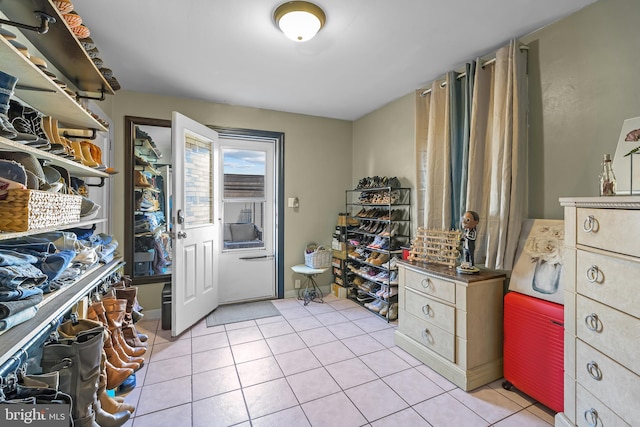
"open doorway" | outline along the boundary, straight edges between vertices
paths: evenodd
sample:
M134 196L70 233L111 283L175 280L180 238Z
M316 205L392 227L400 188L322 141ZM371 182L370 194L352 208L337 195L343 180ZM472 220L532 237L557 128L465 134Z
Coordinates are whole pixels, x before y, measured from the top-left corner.
M220 304L278 298L283 296L282 243L282 207L283 179L282 166L283 134L272 132L214 128L219 132L220 152L220 176L218 180L221 196L219 217L223 225L223 232L220 257Z

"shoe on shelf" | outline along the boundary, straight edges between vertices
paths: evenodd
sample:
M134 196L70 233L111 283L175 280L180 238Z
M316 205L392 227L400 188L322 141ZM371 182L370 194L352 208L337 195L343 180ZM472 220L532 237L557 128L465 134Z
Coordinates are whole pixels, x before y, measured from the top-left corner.
M389 275L389 284L398 284L398 275L397 271L393 270L395 271L391 271Z
M398 304L396 303L394 303L390 305L388 312L388 319L391 320L396 320L398 317Z
M388 312L389 306L390 305L385 303L379 311L378 313L382 316L386 316Z

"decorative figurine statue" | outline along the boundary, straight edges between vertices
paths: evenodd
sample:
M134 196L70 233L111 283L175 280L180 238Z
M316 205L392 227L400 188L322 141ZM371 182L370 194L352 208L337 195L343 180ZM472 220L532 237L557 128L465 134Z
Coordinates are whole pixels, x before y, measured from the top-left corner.
M461 218L461 225L463 233L462 238L462 258L461 265L456 268L458 272L466 274L474 274L479 272L478 268L474 266L474 260L475 242L477 234L476 227L479 221L479 215L474 211L466 211Z

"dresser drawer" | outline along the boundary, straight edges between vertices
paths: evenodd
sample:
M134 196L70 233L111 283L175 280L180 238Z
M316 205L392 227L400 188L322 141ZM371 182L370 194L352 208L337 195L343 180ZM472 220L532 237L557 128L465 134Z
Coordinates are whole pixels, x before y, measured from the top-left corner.
M640 418L640 378L632 372L607 357L579 339L576 339L576 364L577 382L599 399L622 419L627 423L636 424Z
M455 334L455 308L427 297L421 293L409 288L404 292L405 304L405 310L418 318L426 321L437 326L450 333Z
M640 234L637 227L640 223L640 210L608 209L577 208L577 243L606 250L634 256L640 256Z
M455 283L435 277L407 268L405 268L404 286L411 288L429 295L455 304Z
M640 318L640 262L637 262L594 253L578 249L576 257L576 288L577 292L627 313Z
M586 390L582 386L578 385L576 391L576 426L581 427L605 426L608 427L631 427L626 423L621 419L605 405Z
M577 336L590 345L636 373L640 376L640 320L580 295L577 295L576 320Z
M406 313L399 325L398 329L403 333L427 348L439 354L450 361L455 362L455 336L432 324L411 314Z

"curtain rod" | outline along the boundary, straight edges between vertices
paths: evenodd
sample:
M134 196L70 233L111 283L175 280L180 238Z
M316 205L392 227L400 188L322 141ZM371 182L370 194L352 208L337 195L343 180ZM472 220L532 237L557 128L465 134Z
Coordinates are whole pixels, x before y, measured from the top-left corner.
M497 58L493 58L488 60L482 65L483 69L484 67L495 63ZM433 89L429 88L420 93L420 96L424 96L432 91L432 90ZM466 72L462 72L456 76L456 79L461 79L465 77L466 77ZM519 47L520 51L528 51L529 47L525 45L523 45ZM441 89L442 88L446 87L446 81L445 81L440 84Z

